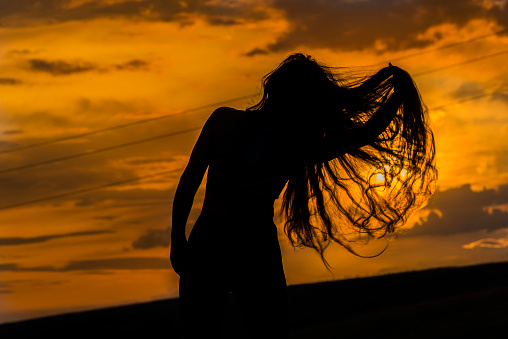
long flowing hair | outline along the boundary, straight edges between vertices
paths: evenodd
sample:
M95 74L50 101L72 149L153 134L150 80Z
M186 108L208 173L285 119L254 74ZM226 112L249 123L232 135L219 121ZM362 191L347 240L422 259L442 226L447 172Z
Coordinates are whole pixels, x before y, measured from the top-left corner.
M332 240L356 255L361 256L352 246L353 242L375 238L381 238L394 231L406 222L411 213L423 206L433 192L437 178L434 137L428 125L428 114L419 92L410 75L399 67L389 66L368 77L348 79L338 72L342 69L328 67L303 54L297 53L289 56L278 67L263 78L263 95L260 101L247 110L260 110L269 109L287 120L288 126L299 126L305 130L303 139L308 152L298 150L294 152L294 157L305 158L295 162L283 196L281 211L285 218L284 230L292 245L314 248L318 253L328 269L328 265L323 253ZM347 130L351 136L388 102L395 90L402 97L385 129L357 147L348 144L346 139L335 145L332 140L342 140L326 137L336 135ZM336 156L331 159L315 156L323 153L322 145L338 150Z

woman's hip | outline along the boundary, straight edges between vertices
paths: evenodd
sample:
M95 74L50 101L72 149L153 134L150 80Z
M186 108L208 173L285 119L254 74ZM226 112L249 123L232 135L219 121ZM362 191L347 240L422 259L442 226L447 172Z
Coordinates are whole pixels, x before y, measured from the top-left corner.
M266 220L256 220L247 218L239 220L206 214L200 214L189 237L189 247L192 265L203 270L210 269L218 271L243 270L248 267L255 270L269 269L274 270L282 270L282 261L280 248L277 235L277 229L272 219Z

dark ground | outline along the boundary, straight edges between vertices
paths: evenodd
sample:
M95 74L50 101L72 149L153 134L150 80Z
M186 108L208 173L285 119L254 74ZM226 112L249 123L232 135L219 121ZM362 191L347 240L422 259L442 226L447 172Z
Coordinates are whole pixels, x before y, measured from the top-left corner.
M456 268L443 268L373 277L293 286L289 286L291 339L308 338L484 338L508 338L508 262ZM113 337L118 338L180 338L181 334L178 299L166 300L49 317L0 325L0 338L78 338L82 337L95 338ZM235 298L231 296L224 322L227 333L226 338L244 338L242 324L235 309Z

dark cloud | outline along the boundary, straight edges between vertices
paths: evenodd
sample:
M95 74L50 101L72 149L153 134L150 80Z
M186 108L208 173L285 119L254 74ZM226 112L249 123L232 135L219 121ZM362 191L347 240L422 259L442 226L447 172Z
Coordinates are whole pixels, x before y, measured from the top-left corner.
M132 247L136 249L149 249L157 247L169 247L170 243L170 237L171 229L172 228L168 227L164 229L149 229L141 236L132 243Z
M34 53L34 52L28 49L13 49L6 53L10 56L23 56L28 55Z
M474 82L466 82L462 84L461 83L460 87L451 94L453 98L461 99L464 98L476 96L485 94L485 91L483 87L480 83Z
M133 59L133 60L120 64L114 66L118 70L126 70L130 71L137 70L141 69L144 70L148 69L149 62L139 59Z
M0 264L0 271L10 271L15 270L20 267L19 266L18 264L10 263L6 264Z
M18 144L14 142L10 141L0 140L0 149L8 149L13 147L18 146Z
M258 47L245 54L251 56L271 52L291 50L298 46L314 48L331 48L341 50L362 50L376 47L378 51L395 50L424 47L444 39L444 33L437 31L433 36L421 37L429 28L444 24L452 24L462 28L474 19L486 19L502 27L508 28L508 3L500 2L490 7L477 0L388 0L384 1L370 0L357 1L345 0L276 0L259 3L245 2L193 0L181 1L150 0L114 2L90 1L78 6L70 7L67 0L17 0L0 3L0 22L5 26L24 26L38 24L50 24L71 21L93 20L99 18L120 18L135 21L153 21L176 22L183 26L191 25L196 17L204 18L212 25L230 26L247 22L265 20L276 10L283 13L289 24L289 31L277 38L275 42L263 48Z
M505 103L506 104L508 104L508 93L506 93L506 88L502 88L496 92L495 91L490 99L490 100L495 101L501 101Z
M27 60L29 71L49 73L54 76L62 76L93 71L107 72L112 70L127 71L148 70L150 64L148 61L140 59L134 59L121 63L112 65L108 67L100 67L93 63L85 61L46 60L42 59L34 59L36 58ZM0 85L14 85L21 84L21 81L17 79L5 78L0 78Z
M205 18L211 25L232 25L249 20L260 20L267 17L266 11L257 3L237 3L221 1L191 0L181 1L153 0L128 0L121 2L110 3L98 0L87 2L79 6L70 7L67 0L18 0L0 2L0 21L5 26L25 26L37 24L51 24L72 21L92 20L99 18L121 18L136 21L154 21L177 22L184 26L193 23L192 16L198 15Z
M87 189L111 183L120 182L125 179L135 178L137 174L129 170L107 169L103 162L97 160L91 164L86 162L69 165L69 162L60 162L53 164L49 170L47 166L42 170L22 170L0 176L0 187L9 194L0 195L0 208L14 203L23 202L54 196L59 199L49 199L47 204L54 205L60 204L64 198L68 201L75 201L75 206L86 207L102 204L107 201L114 201L116 206L135 206L167 204L170 197L174 194L174 190L142 189L138 187L133 187L127 190L93 189L87 192ZM72 194L67 197L66 192L74 192L84 190L78 194ZM133 184L138 184L134 180Z
M76 207L87 207L92 206L95 202L93 199L86 197L82 198L79 198L75 204L73 205Z
M50 235L34 237L25 238L21 237L6 237L0 238L0 246L24 245L44 242L55 239L73 237L95 235L106 234L110 233L114 233L113 231L105 230L98 230L94 231L76 232L64 234Z
M79 200L74 206L87 207L95 205L99 205L105 202L110 202L114 201L116 207L141 207L143 206L147 208L170 204L170 197L174 194L172 189L167 191L154 189L145 189L132 187L134 188L126 190L97 190L75 196L70 196L68 200ZM143 223L141 220L139 223Z
M25 267L20 266L14 263L0 264L0 271L31 272L42 271L55 272L78 271L86 271L90 270L94 271L101 270L131 270L154 269L168 269L171 267L169 258L155 257L128 257L124 258L116 258L92 260L72 261L63 267L59 268L51 266Z
M15 119L20 126L28 126L36 128L59 127L74 127L74 125L69 117L59 116L49 111L37 111L21 115Z
M126 270L149 269L168 269L171 267L169 258L151 257L130 257L126 258L121 258L101 259L95 260L73 261L60 270L64 271L87 270Z
M22 82L21 80L13 78L0 78L0 85L10 85L12 86L21 84Z
M215 16L217 17L212 17L208 18L208 22L212 25L223 26L229 26L239 24L243 21L237 19L225 17L221 17Z
M3 132L4 135L8 135L21 134L25 132L22 130L7 130Z
M10 280L7 282L0 282L0 293L14 293L15 286L21 286L24 288L28 288L45 286L49 286L60 285L69 282L64 280L52 281L43 280L35 279L20 279L16 280ZM7 264L5 270L18 270L21 268L15 264Z
M91 113L96 114L106 114L111 115L119 113L129 113L133 114L144 108L146 109L146 103L134 101L122 101L108 98L104 99L93 99L82 97L76 101L76 112L82 114L87 114ZM117 68L114 65L113 68Z
M61 60L51 61L40 59L29 59L28 62L30 71L44 72L56 76L69 75L77 73L81 73L90 71L97 70L97 66L93 64L88 62L78 61L70 62Z
M507 145L503 147L505 148L495 152L495 165L494 165L498 172L503 173L504 173L508 172L508 159L507 155L508 153L508 145ZM508 97L507 99L507 104L508 102Z
M269 51L265 49L258 48L254 48L254 49L244 54L245 56L249 56L249 57L257 55L264 55L269 54Z
M161 163L177 161L180 160L175 156L173 157L166 157L160 158L156 157L152 158L147 157L141 158L136 158L128 159L124 162L127 164L133 166L143 165L147 165Z
M13 293L13 291L10 287L10 283L0 281L0 294L6 294Z
M111 221L119 217L117 216L97 216L93 218L97 220Z
M266 48L272 52L291 50L298 46L303 46L315 48L331 48L350 51L359 51L376 47L379 52L390 50L402 50L410 48L421 48L432 44L442 39L444 34L439 33L427 38L421 38L421 34L426 32L429 28L443 24L452 24L458 27L463 27L472 20L484 18L494 22L503 27L508 27L507 7L506 3L488 9L483 6L481 1L471 0L390 0L384 1L368 0L362 1L340 0L323 0L319 1L301 0L274 0L273 6L284 13L290 24L290 30ZM251 52L258 51L262 49L257 48Z
M504 184L497 189L486 189L476 192L471 190L470 185L465 185L461 187L441 192L437 192L427 208L439 210L442 216L435 212L431 213L426 221L423 220L412 228L402 234L409 235L447 235L484 230L488 232L504 228L508 228L508 214L499 209L488 209L489 207L506 204L508 203L508 184Z
M39 272L52 271L56 271L54 267L50 266L25 267L22 267L15 263L8 263L6 264L0 264L0 272L4 271L17 272Z

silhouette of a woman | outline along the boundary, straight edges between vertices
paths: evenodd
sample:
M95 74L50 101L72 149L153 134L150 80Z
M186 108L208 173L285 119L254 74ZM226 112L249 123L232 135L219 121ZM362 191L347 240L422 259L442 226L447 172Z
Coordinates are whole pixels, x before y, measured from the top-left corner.
M426 110L415 84L407 72L391 64L370 77L354 81L341 79L334 69L318 63L309 56L298 53L290 56L263 79L263 96L260 102L244 111L223 107L214 111L205 124L192 152L187 166L181 177L173 202L171 262L174 269L180 276L180 299L186 338L215 338L220 334L223 310L228 292L236 293L250 336L254 338L287 338L287 288L273 214L274 202L285 188L281 209L285 217L285 233L294 246L307 246L316 250L328 268L323 252L331 240L356 253L350 245L350 235L365 237L382 237L405 222L409 214L424 203L431 193L437 174L434 159L434 138L427 124ZM208 168L206 190L202 210L187 241L185 229L195 194Z

